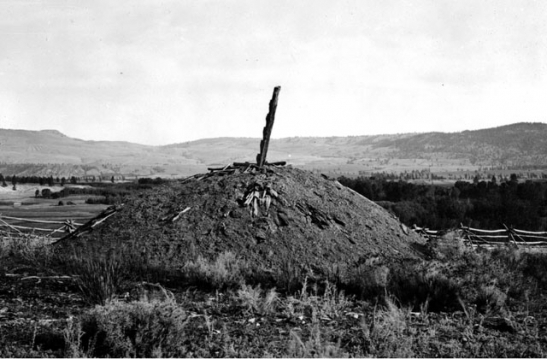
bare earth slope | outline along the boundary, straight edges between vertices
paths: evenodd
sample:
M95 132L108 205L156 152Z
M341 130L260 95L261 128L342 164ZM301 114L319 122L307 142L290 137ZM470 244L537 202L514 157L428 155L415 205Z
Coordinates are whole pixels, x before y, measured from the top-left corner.
M59 245L84 250L88 245L104 250L119 248L124 244L137 247L151 259L156 260L173 269L180 268L186 259L195 259L198 255L213 259L220 253L229 251L250 261L260 263L269 268L278 268L289 264L324 274L340 263L350 265L374 257L391 260L421 256L413 247L423 240L412 231L407 231L399 221L379 206L333 181L295 168L275 167L261 173L236 173L222 176L216 175L199 180L193 179L184 183L172 183L128 200L122 210L95 231ZM257 199L255 209L252 198L255 191L262 200Z

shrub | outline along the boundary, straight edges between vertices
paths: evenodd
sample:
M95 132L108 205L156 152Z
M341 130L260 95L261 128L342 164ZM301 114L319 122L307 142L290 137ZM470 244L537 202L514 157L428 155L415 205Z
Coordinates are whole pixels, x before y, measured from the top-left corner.
M197 285L219 289L238 287L245 283L245 279L248 269L246 262L238 258L231 252L223 252L213 262L199 256L196 261L190 261L185 264L183 268L183 277L191 283Z
M175 301L174 294L159 284L143 282L139 283L134 287L127 293L126 299L136 301L146 301L150 302L155 301Z
M455 280L446 275L445 265L437 261L433 261L425 263L417 262L408 262L385 264L373 261L368 261L351 270L347 287L349 292L358 294L362 299L375 300L382 299L388 296L396 298L399 302L417 309L427 304L430 311L450 311L460 307L459 298L461 285Z
M250 312L254 312L256 313L260 312L262 301L262 291L260 288L260 286L254 287L243 284L241 288L237 292L235 299L244 307Z
M364 298L373 298L386 294L390 270L388 266L374 263L364 263L359 265L350 272L349 277L349 289Z
M523 256L522 270L524 274L531 277L535 279L540 287L544 289L547 288L547 254L543 253L528 253Z
M326 316L332 318L336 318L342 316L345 310L350 307L351 303L350 299L345 295L344 291L340 291L333 285L326 281L322 296L318 296L318 314L322 316L322 317Z
M117 204L122 200L119 198L114 194L112 195L100 196L92 197L88 198L85 202L87 204Z
M86 250L76 251L70 255L66 255L59 259L59 266L62 267L72 275L75 275L77 284L86 301L90 304L98 304L103 305L115 295L121 293L126 287L128 283L133 281L142 276L142 273L149 267L146 259L138 255L133 248L127 247L116 251L112 250L105 253L91 247L86 247Z
M542 278L533 275L534 270L530 271L529 263L537 260L536 254L528 254L509 248L503 248L490 251L482 251L471 253L456 263L454 271L462 285L462 298L467 302L476 304L481 311L502 309L507 304L511 305L516 300L525 299L528 294L537 290Z
M343 291L339 291L335 286L326 281L322 287L318 288L317 282L310 287L307 282L307 278L305 278L302 289L293 296L289 296L285 302L285 309L287 314L291 317L305 317L313 323L317 323L320 318L325 319L333 320L343 316L344 312L350 307L351 303L350 298L347 297Z
M103 306L98 306L82 316L75 325L69 325L65 330L66 350L68 355L75 357L85 356L104 357L181 357L185 355L184 344L185 335L184 330L188 320L186 312L171 301L165 302L137 302L125 303L113 301L107 303Z
M281 258L281 263L278 271L274 275L274 279L280 289L284 290L287 293L293 293L301 288L302 282L304 279L303 271L301 267L297 265L295 260L288 256Z
M131 288L130 284L136 282L156 282L164 284L173 279L174 271L167 269L164 264L153 258L136 246L123 243L115 248L103 249L95 247L93 243L73 246L70 253L67 247L61 254L57 255L54 265L56 270L76 277L76 282L86 301L90 304L103 304L114 295L124 293Z
M159 177L158 177L154 179L150 178L139 178L137 182L138 182L139 185L148 185L152 184L155 185L159 185L165 182L166 181ZM163 170L163 168L159 168L159 167L157 168Z
M276 305L279 301L279 297L274 287L266 292L260 288L260 285L254 287L243 284L235 296L235 299L244 307L249 311L255 313L266 314L275 312Z
M43 198L50 198L52 194L52 193L51 189L47 188L43 189L42 189L41 193Z
M445 274L446 270L443 266L435 262L431 262L424 266L418 265L408 268L401 267L394 270L387 289L388 293L404 304L409 305L414 309L418 309L424 305L427 305L428 309L433 312L446 311L452 311L460 308L460 294L461 284Z
M288 353L287 357L304 358L340 358L349 357L349 354L342 349L340 341L335 344L325 340L325 334L321 333L321 327L316 324L312 328L309 338L304 342L296 332L291 330L290 335L291 338L288 345Z
M87 257L83 256L74 260L71 272L77 275L76 282L86 301L90 304L99 304L103 305L117 293L121 290L125 277L123 272L124 266L122 262L110 256L104 257Z
M413 337L409 334L408 319L409 311L398 308L390 298L385 297L385 309L379 310L374 313L373 321L368 325L363 322L362 327L366 341L366 346L365 351L369 354L375 357L414 357L415 355L412 349L412 345Z
M29 234L8 234L0 237L0 258L12 257L24 263L43 270L49 270L50 267L55 257L55 252L49 244L50 240L46 237Z
M497 311L501 309L505 306L508 295L496 286L496 281L494 281L488 285L481 285L477 296L474 302L477 306L478 309L482 312Z

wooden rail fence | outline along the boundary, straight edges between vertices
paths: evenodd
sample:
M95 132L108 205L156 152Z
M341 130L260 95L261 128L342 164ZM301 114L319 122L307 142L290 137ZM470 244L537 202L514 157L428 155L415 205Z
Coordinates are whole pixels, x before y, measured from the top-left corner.
M38 232L46 236L46 237L53 236L59 233L63 234L70 233L74 231L83 224L70 219L62 221L53 221L22 218L0 215L0 233L9 234L35 234ZM36 224L59 225L54 228L45 228L37 226L13 224L22 222L24 223Z
M505 229L491 230L485 230L464 226L460 224L461 227L445 231L432 230L414 225L413 229L417 233L429 238L441 238L450 233L454 234L456 238L462 238L467 244L478 245L488 245L492 246L499 245L503 245L509 243L519 246L547 246L547 232L536 231L538 232L515 229L504 225Z
M123 208L123 204L108 207L95 216L88 218L78 218L86 223L79 223L71 219L67 219L63 221L58 221L40 220L5 216L0 214L0 235L34 235L49 237L54 240L53 244L69 239L77 237L86 232L93 230L96 226L100 225ZM20 222L56 226L53 228L43 228L36 226L30 226L15 224ZM40 231L40 234L35 233ZM184 213L185 210L180 213Z

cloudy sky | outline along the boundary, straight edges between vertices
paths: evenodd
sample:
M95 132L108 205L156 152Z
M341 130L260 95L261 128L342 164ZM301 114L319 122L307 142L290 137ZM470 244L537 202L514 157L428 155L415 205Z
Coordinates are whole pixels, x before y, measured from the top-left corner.
M282 86L273 137L337 136L436 131L448 132L491 127L517 122L547 122L547 1L519 0L381 0L326 1L322 0L272 0L178 1L142 0L94 1L72 0L0 0L0 128L40 130L56 129L69 136L89 140L120 140L157 145L221 136L260 137L274 85Z

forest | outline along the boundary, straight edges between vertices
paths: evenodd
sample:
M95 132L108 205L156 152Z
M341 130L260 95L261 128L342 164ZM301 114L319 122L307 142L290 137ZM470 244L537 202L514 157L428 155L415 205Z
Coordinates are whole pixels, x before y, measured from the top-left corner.
M415 184L401 180L393 181L381 176L352 178L340 177L339 182L374 201L397 216L403 223L409 226L415 225L432 229L448 229L457 227L461 224L479 229L501 229L504 225L519 229L534 231L542 231L547 230L547 182L542 180L519 182L516 175L512 174L508 180L500 182L494 176L488 181L458 181L452 186L438 186L427 184Z

